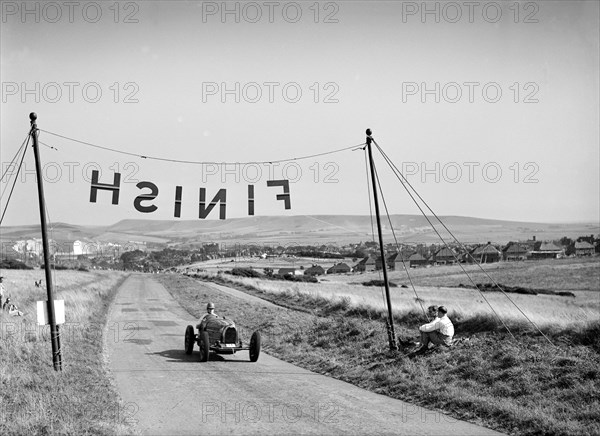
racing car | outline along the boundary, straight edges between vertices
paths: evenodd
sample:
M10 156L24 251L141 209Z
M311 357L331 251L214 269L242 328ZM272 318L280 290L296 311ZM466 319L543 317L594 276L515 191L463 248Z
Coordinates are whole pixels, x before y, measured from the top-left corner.
M260 331L255 331L252 335L250 341L249 346L245 346L239 337L237 329L233 320L213 315L206 321L205 326L201 324L195 325L198 332L196 335L193 325L186 326L184 345L186 354L192 354L195 342L200 350L200 361L204 362L208 361L210 351L219 354L234 354L238 351L243 351L248 350L251 363L256 362L260 354L261 342Z

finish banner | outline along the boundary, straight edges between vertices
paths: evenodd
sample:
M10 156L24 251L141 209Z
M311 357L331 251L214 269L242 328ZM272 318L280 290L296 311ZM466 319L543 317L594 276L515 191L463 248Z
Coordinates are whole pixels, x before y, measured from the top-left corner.
M206 188L199 187L198 219L206 219L215 206L219 204L219 219L226 220L227 189L223 188L219 189L207 205L206 203L207 193ZM134 208L141 213L154 213L159 207L152 202L159 196L159 188L155 183L148 181L140 181L135 186L142 191L133 201ZM112 183L100 183L99 178L100 172L93 169L92 174L90 192L90 203L96 203L99 191L109 191L112 195L112 205L118 205L121 186L121 173L115 171ZM275 199L283 201L285 210L291 209L291 204L289 180L267 180L267 187L281 188L282 192L275 195ZM173 195L173 215L176 219L181 217L183 186L176 186ZM249 184L247 188L247 214L250 216L254 215L255 191L255 185Z

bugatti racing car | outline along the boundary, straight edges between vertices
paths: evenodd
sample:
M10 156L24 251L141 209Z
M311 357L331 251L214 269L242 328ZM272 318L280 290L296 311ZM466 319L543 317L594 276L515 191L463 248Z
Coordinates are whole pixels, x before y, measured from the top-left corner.
M196 325L197 332L196 334L193 325L188 325L185 332L185 354L192 354L195 342L200 350L200 362L206 362L211 351L218 354L234 354L239 351L249 350L250 362L257 362L260 353L261 343L260 331L255 331L252 335L248 346L245 346L239 337L237 329L233 320L228 319L214 315L211 315L205 323Z

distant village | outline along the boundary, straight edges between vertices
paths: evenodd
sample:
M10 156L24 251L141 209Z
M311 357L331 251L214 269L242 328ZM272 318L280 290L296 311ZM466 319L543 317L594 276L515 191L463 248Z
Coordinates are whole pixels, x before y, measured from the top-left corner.
M374 271L383 268L378 244L372 241L353 243L340 247L333 244L315 245L286 245L228 244L208 243L198 248L183 249L162 244L139 241L130 241L124 244L105 242L86 242L78 240L59 243L50 240L50 260L57 267L104 269L120 269L149 272L165 271L176 267L210 260L221 259L226 262L244 258L276 259L285 258L292 261L297 258L312 259L311 265L285 268L281 268L274 273L281 275L304 275L315 276L324 274L355 273ZM512 262L569 257L596 256L600 254L600 239L590 235L573 239L566 237L552 241L537 240L535 236L525 241L516 241L501 245L491 243L481 244L449 244L445 246L437 244L389 244L385 245L387 269L393 270L463 263L475 263ZM2 258L15 260L30 266L39 266L43 261L42 239L18 240L3 248Z
M587 237L581 237L574 241L566 237L557 242L549 241L537 241L535 236L530 240L522 242L510 242L503 246L498 246L491 243L475 245L450 245L446 246L430 245L403 246L399 251L395 245L390 244L386 245L386 252L394 252L386 257L386 267L390 270L402 270L406 267L413 268L455 264L460 263L489 263L505 261L510 262L547 259L559 259L565 257L600 256L600 240L591 235ZM361 248L366 248L369 253L358 258L344 255L342 251L326 251L321 254L329 254L329 260L334 255L345 257L352 257L355 263L339 262L326 269L317 263L309 267L286 267L278 269L277 274L281 276L290 275L301 275L316 276L326 274L361 273L381 270L383 265L381 256L376 254L379 244L367 243L349 247L357 250L352 254L357 254Z

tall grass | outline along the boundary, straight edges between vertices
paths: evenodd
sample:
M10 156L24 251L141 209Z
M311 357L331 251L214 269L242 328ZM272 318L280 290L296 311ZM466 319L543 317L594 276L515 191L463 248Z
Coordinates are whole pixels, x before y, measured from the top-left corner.
M475 289L455 288L444 288L429 286L416 286L416 294L411 287L405 288L397 287L390 290L391 300L395 316L402 318L413 312L423 313L423 309L430 305L445 305L450 311L450 316L459 319L479 315L499 315L503 320L516 323L529 319L541 327L558 326L562 328L585 324L599 319L600 307L600 293L592 291L574 291L576 298L563 296L542 294L538 295L510 294L505 295L498 292L486 292L482 294ZM357 282L363 278L354 277L355 282L323 281L319 283L293 283L210 273L204 273L201 277L212 280L220 280L242 286L246 286L270 294L279 294L291 292L322 297L327 300L347 299L349 306L383 312L386 308L383 289L378 287L366 287Z
M60 326L63 369L60 373L54 371L48 326L37 326L35 301L46 301L46 289L34 287L35 280L44 279L42 270L17 271L11 270L2 272L5 277L4 282L13 302L24 312L24 317L13 317L4 312L0 314L0 382L1 388L0 434L114 434L120 432L130 432L131 428L121 412L117 394L111 383L103 363L102 330L106 320L107 309L116 289L126 276L121 272L99 272L55 271L55 299L65 299L66 324Z

